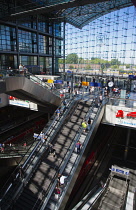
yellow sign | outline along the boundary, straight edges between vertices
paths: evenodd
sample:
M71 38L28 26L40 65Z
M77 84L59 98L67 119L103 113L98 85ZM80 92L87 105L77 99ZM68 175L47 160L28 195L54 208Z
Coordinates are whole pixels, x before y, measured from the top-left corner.
M82 85L85 86L89 86L89 82L82 81Z
M48 79L47 82L49 83L53 83L54 80Z

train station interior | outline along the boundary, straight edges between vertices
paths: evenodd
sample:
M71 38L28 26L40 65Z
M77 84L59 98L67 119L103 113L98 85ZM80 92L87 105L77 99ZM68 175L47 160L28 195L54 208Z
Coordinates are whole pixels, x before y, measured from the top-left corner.
M136 6L133 0L110 1L102 0L77 0L73 1L63 0L58 1L54 0L23 0L1 0L0 5L0 80L0 210L7 210L112 210L132 210L136 208L136 198L135 194L136 188L136 144L135 140L136 132L136 64L135 60L136 54Z

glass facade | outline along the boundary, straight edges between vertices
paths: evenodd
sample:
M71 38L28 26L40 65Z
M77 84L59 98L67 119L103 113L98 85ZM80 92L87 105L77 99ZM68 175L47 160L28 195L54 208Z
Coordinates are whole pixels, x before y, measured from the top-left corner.
M37 27L36 20L37 20L36 16L29 16L29 17L18 20L18 24L29 28L36 29L37 29Z
M39 53L49 54L52 55L52 38L47 36L39 35Z
M48 53L48 37L43 35L39 35L39 53L49 54Z
M53 38L49 37L49 46L48 47L50 56L52 53L52 39Z
M56 39L56 44L55 42L56 48L56 55L59 56L61 55L61 40Z
M17 55L7 54L2 54L4 55L0 54L0 69L7 69L9 67L13 67L14 65L14 68L18 68L17 63Z
M19 50L20 52L33 53L37 53L37 40L36 33L34 33L27 31L22 30L18 30L19 46Z
M1 33L0 38L0 50L7 51L15 51L17 50L16 45L16 32L15 28L3 25L0 25L0 35Z
M20 63L24 65L37 65L37 56L20 56Z
M55 26L55 31L54 29L55 33L55 36L61 37L61 23L56 23Z
M48 19L43 16L39 16L38 19L38 30L44 32L44 33L48 33L52 35L53 33L53 24L48 22L47 20Z
M0 24L0 67L2 69L6 69L10 67L14 69L18 68L20 63L23 65L33 65L40 66L41 71L51 74L55 73L58 66L54 63L56 59L61 57L61 24L58 23L48 22L48 19L43 16L30 16L29 17L17 20L16 24L12 22L4 25L5 24Z
M41 71L46 73L47 74L51 74L52 72L52 57L41 57L39 58L40 60L40 69Z
M52 57L46 57L46 73L51 74L52 70Z

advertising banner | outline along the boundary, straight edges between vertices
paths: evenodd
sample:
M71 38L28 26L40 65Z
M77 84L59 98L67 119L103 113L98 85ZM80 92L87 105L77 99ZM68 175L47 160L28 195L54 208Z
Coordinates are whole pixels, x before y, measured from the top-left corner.
M131 127L136 128L136 108L130 108L123 106L116 106L106 105L105 113L104 115L103 122L106 123L116 125Z
M61 84L63 84L63 81L61 80L55 80L54 83Z

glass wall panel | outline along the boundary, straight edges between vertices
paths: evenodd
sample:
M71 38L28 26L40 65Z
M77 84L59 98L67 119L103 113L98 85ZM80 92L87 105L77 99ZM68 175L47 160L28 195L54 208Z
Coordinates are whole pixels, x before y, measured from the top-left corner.
M52 55L52 39L53 38L49 37L49 43L48 47L49 51L49 54Z
M47 74L52 74L52 58L50 57L46 57L46 70Z
M39 35L39 53L43 53L48 54L47 46L47 42L48 40L47 39L49 38L45 37L47 36Z
M41 57L39 58L40 60L40 67L41 71L45 72L47 74L52 74L52 58L50 57Z
M40 71L42 72L46 72L46 57L39 57L40 63Z
M56 73L59 72L59 67L58 62L59 58L56 58L55 61L55 71Z
M2 54L4 55L0 55L0 69L5 69L5 70L9 68L10 66L12 69L16 69L17 67L17 56L16 55L6 54Z
M43 36L44 35L39 35L39 53L50 54L52 55L52 38L51 37Z
M46 21L44 16L39 16L38 19L38 30L43 32L48 33L48 25Z
M23 65L37 65L37 56L20 56L20 63Z
M52 23L49 23L47 19L48 18L46 18L43 16L39 16L38 19L38 30L43 32L46 33L53 34L53 27Z
M36 22L36 18L37 20L36 16L29 16L29 17L18 20L18 24L22 25L29 28L36 29L37 29Z
M16 33L15 28L4 25L0 25L0 35L1 33L0 40L0 50L9 51L16 51Z
M57 36L61 37L61 23L55 23L54 32L55 36Z
M22 30L18 30L19 44L19 50L20 52L33 53L37 53L37 40L36 33L34 33Z
M56 39L56 55L59 55L60 57L61 53L61 40Z
M49 34L53 34L53 27L52 23L49 23L48 28L48 32Z

